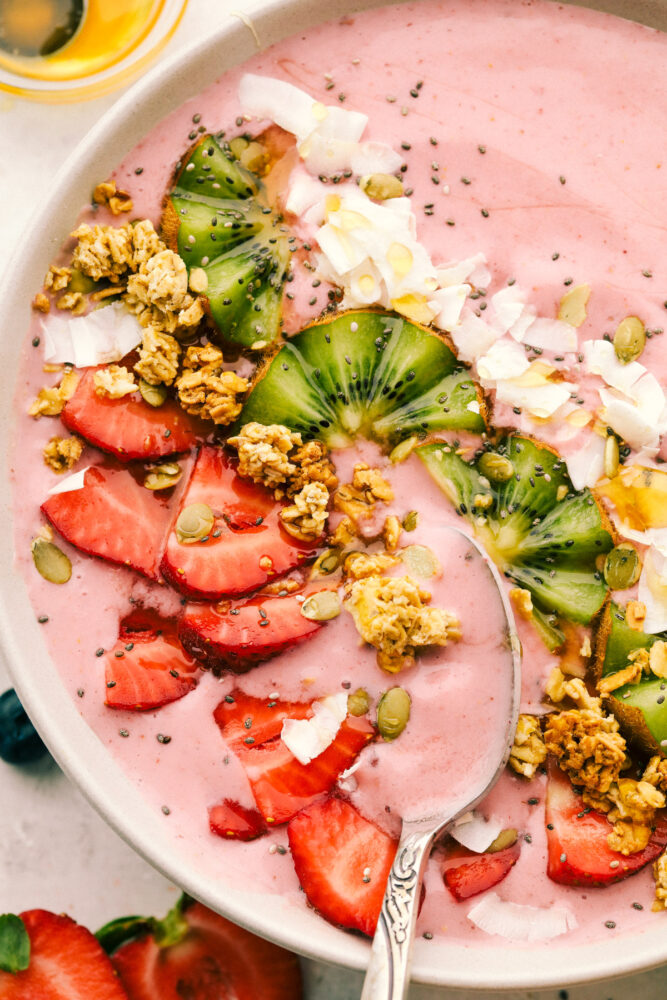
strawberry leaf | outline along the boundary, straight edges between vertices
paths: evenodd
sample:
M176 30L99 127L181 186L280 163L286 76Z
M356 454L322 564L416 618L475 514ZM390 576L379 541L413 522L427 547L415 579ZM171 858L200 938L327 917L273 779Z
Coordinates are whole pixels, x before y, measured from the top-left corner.
M30 939L24 924L20 918L13 914L2 914L0 918L0 969L9 973L15 973L26 970L29 964L30 956Z

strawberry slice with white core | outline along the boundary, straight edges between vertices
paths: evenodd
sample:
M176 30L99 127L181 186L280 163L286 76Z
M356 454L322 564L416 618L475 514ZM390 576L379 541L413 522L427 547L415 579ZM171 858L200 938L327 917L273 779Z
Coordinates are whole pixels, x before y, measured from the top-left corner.
M179 634L184 647L205 666L217 674L227 671L241 674L256 664L276 655L315 634L322 624L305 618L300 611L301 604L292 596L268 598L254 598L247 602L227 606L196 604L192 603L187 606L180 625Z
M610 848L606 841L613 828L604 814L588 809L565 775L552 760L549 765L545 815L547 827L548 861L547 874L555 882L566 885L583 886L602 886L619 881L635 873L659 856L667 844L667 814L664 809L656 815L654 832L646 848L640 852L626 856Z
M116 399L97 394L93 370L89 370L83 376L74 394L64 407L61 418L66 427L102 450L112 454L122 461L137 459L147 461L190 450L198 441L203 440L209 431L205 424L191 417L171 398L158 407L151 406L137 393Z
M131 471L108 460L104 464L89 467L85 472L82 488L54 494L48 497L41 506L42 511L57 530L66 540L84 552L133 569L154 580L160 579L160 564L178 500L178 489L159 493L146 489Z
M188 543L180 542L175 530L171 531L161 569L166 579L182 593L201 599L244 596L298 566L312 550L313 546L298 542L282 529L279 517L281 507L270 491L238 476L224 450L205 446L198 457L194 471L181 505L181 511L193 505L207 505L216 520L209 534L199 541Z
M254 748L245 741L249 751L239 756L248 778L259 810L270 825L287 822L301 810L331 790L342 772L349 768L363 748L376 735L372 725L365 717L355 717L350 715L343 722L328 747L307 764L302 764L280 738Z
M372 936L375 930L383 899L386 883L398 843L373 823L366 819L348 802L335 798L330 798L322 802L317 802L294 817L288 825L289 842L296 872L309 903L331 923Z
M118 641L105 655L106 705L112 708L139 711L158 708L181 698L197 687L199 664L185 652L178 639L176 621L161 618L155 612L142 610L131 615L122 622Z

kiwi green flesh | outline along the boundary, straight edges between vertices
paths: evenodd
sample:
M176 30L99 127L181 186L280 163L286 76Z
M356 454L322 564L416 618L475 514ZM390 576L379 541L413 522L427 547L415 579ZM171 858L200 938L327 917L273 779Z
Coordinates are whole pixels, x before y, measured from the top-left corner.
M170 195L163 222L166 233L171 234L171 243L185 261L188 269L203 268L209 281L206 292L210 315L224 338L248 347L258 342L270 343L280 336L282 291L289 264L288 234L281 220L264 202L260 182L231 159L212 137L206 136L184 162Z
M249 395L236 426L252 421L283 424L307 437L320 437L331 447L346 447L359 434L383 443L393 443L413 434L454 427L480 433L485 427L482 416L467 407L479 397L468 371L460 366L450 348L437 336L398 317L375 312L353 311L306 329L290 339L271 361Z
M658 750L663 753L662 740L667 741L667 682L658 678L651 678L637 684L629 684L617 689L609 700L610 707L625 730L648 750ZM647 746L647 731L653 741L652 745Z
M658 639L667 640L667 633L650 634L630 628L625 621L625 610L612 601L609 611L609 632L602 669L603 676L615 673L628 665L628 656L633 650L645 648L649 649Z
M565 633L559 628L557 617L553 614L547 614L543 612L537 607L533 607L532 616L532 621L537 631L548 650L553 653L557 652L565 644L566 638Z
M564 464L552 450L524 437L513 435L498 444L495 450L513 462L514 474L506 483L492 483L479 472L479 454L473 462L466 462L447 444L435 443L417 447L416 453L460 514L471 520L476 535L505 574L519 586L530 591L534 605L543 613L561 615L572 621L586 624L600 611L608 589L594 563L598 555L609 550L614 542L604 527L599 507L587 489L576 495L567 476ZM492 498L488 507L474 506L479 495ZM568 491L563 500L557 499L560 485ZM555 633L549 641L557 641Z

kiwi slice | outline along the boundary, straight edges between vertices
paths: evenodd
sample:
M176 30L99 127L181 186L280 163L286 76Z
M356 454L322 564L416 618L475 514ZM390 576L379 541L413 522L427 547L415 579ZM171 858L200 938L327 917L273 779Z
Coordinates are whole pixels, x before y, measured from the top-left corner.
M614 713L628 738L645 753L667 753L667 681L651 674L643 677L638 683L624 685L611 693L606 699L607 706ZM630 653L637 649L649 649L658 640L667 641L667 633L650 634L632 629L626 624L625 609L611 601L600 618L595 639L595 648L598 676L609 676L628 666Z
M434 443L418 447L416 451L432 476L461 514L470 520L479 539L508 578L531 593L533 604L542 615L539 622L541 630L556 649L560 638L557 622L550 616L557 615L585 625L600 611L608 592L602 575L596 568L596 558L613 547L612 527L590 490L576 493L567 474L565 462L550 448L524 436L511 435L497 443L494 449L479 451L472 461L465 461L450 444Z
M237 428L250 421L283 424L307 438L316 436L332 447L345 447L359 434L384 443L392 443L415 434L424 435L432 431L451 429L481 432L485 429L483 396L468 371L461 365L445 342L437 335L398 316L368 311L351 311L316 324L291 338L261 370L242 410Z
M210 315L224 337L247 347L267 344L280 335L282 293L289 263L289 246L287 228L267 203L261 181L233 159L214 137L205 134L182 160L166 198L162 221L163 238L184 259L189 271L199 267L206 273L207 285L205 294Z

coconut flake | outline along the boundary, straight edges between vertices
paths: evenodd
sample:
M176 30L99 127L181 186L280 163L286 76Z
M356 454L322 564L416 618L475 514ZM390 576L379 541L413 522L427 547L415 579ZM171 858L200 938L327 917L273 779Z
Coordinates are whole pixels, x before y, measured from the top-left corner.
M347 715L347 695L342 691L340 694L329 696L319 701L314 702L312 706L314 714L312 718L299 720L291 719L284 720L281 732L282 741L300 762L305 765L318 756L333 742L343 721Z
M47 495L53 495L82 489L85 485L85 474L91 466L88 466L60 480L49 490Z
M568 472L574 488L578 491L586 487L592 488L604 474L604 463L605 441L600 435L593 433L582 447L570 454L566 459Z
M534 907L501 900L497 893L491 892L484 895L467 914L469 920L486 933L499 936L509 940L529 942L551 940L577 927L577 919L567 907L553 906L546 908Z
M496 399L507 405L520 408L538 419L549 419L569 400L571 392L575 387L568 383L555 383L547 381L537 385L523 384L517 380L499 380L496 384Z
M44 338L44 361L54 364L73 363L78 369L119 361L142 341L143 330L137 318L120 303L113 303L83 316L64 319L54 316L42 321L42 331Z
M505 287L494 294L490 299L494 312L494 322L498 329L503 333L507 332L520 318L525 307L525 295L517 285Z
M496 341L484 355L478 359L477 366L478 373L481 379L491 383L501 380L513 379L524 374L530 366L523 350L516 344L508 340L502 339Z
M331 175L349 169L356 175L379 173L393 174L398 171L403 161L402 157L387 144L372 141L356 142L324 136L317 131L300 147L299 152L308 171L315 175Z
M486 266L486 256L481 252L471 257L460 261L451 262L437 268L437 277L441 286L459 285L466 282L478 288L486 286L490 280L490 273Z
M638 600L644 603L646 610L646 617L642 628L646 633L653 634L667 629L667 548L654 545L645 554L638 589Z
M614 390L600 389L599 394L605 408L604 419L631 447L637 450L644 448L654 453L659 446L660 438L666 427L664 393L655 376L647 372L636 381L629 391L630 395L623 398Z
M585 341L582 345L586 366L591 373L598 375L611 387L628 396L632 388L639 378L646 372L646 368L638 362L632 362L628 364L621 363L617 357L612 343L602 339Z
M487 850L503 829L502 823L495 817L487 818L474 810L466 813L457 820L449 830L450 835L459 843L468 849L477 853L482 853Z
M467 298L471 290L471 285L465 284L453 285L436 290L428 303L435 313L434 323L441 329L450 332L456 327L460 320L461 314Z
M576 351L578 346L577 332L575 327L561 320L538 317L526 328L521 341L533 347L559 354Z
M451 329L450 331L459 359L467 363L473 363L486 354L498 338L499 334L479 317L470 308L464 307L459 324Z

